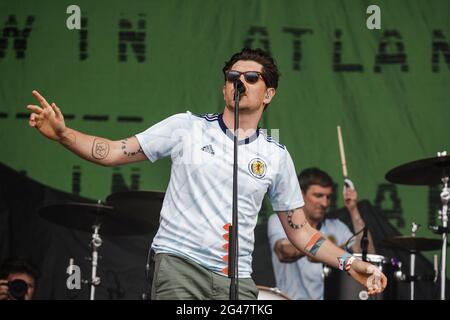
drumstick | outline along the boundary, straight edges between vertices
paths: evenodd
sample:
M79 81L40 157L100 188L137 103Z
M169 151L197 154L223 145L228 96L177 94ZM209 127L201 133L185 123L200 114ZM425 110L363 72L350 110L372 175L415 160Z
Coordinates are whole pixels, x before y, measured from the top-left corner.
M342 138L341 127L339 126L337 126L338 139L339 145L340 155L342 166L343 173L343 177L346 178L348 177L345 155L344 146Z

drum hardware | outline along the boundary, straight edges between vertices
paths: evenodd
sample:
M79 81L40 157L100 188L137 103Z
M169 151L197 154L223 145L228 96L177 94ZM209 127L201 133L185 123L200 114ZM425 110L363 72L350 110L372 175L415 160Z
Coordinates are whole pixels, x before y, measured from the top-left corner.
M97 276L98 257L98 249L102 244L102 240L98 232L100 228L100 225L93 225L94 232L92 235L91 245L92 249L92 255L91 262L92 266L91 277L91 289L90 300L94 300L95 298L95 289L100 283L101 282L100 277Z
M380 242L380 245L394 249L407 250L410 254L410 271L409 276L401 271L402 263L395 258L391 258L391 264L393 268L394 278L399 281L410 283L410 297L412 301L414 298L414 289L415 281L430 281L437 282L438 270L437 255L434 255L434 271L433 275L427 275L419 276L415 275L415 260L417 252L424 251L439 250L442 241L438 239L432 239L421 237L416 237L415 234L419 226L413 222L412 227L412 236L398 236L385 239Z
M381 246L394 249L408 251L408 252L413 251L426 251L439 250L441 246L441 239L435 239L422 237L400 236L394 236L396 237L386 238L379 242Z
M413 277L409 275L406 275L402 270L402 262L396 258L391 258L391 265L393 269L393 278L398 281L402 282L421 281L430 281L436 283L437 283L439 273L438 270L437 255L434 255L434 267L433 269L434 271L433 275L416 275Z
M422 275L424 276L416 275L415 272L415 268L416 250L410 250L410 275L405 277L404 281L410 283L410 296L411 300L414 300L414 296L415 282L418 281L433 281L437 277L434 275L430 276ZM416 233L420 225L413 222L412 225L412 238L416 238ZM435 261L437 257L435 254Z
M90 296L90 300L95 300L95 291L96 287L100 285L101 281L100 277L97 274L98 260L102 258L98 254L98 249L102 244L102 240L98 231L100 227L99 225L93 225L94 232L90 243L90 247L92 248L92 253L91 257L86 257L87 260L91 261L91 280L80 280L84 284L90 284L91 286ZM71 258L69 264L69 271L74 265L74 260L75 259Z
M99 231L103 223L110 220L104 220L105 216L111 215L115 212L112 207L101 204L100 199L97 203L69 203L61 205L56 205L44 207L40 211L40 215L44 218L54 223L68 227L72 227L81 231L88 231L90 226L92 231L92 235L90 243L91 251L91 257L87 259L91 260L91 281L84 280L83 283L91 285L90 296L90 300L95 300L95 288L101 283L101 279L97 275L97 270L99 257L98 250L102 244L102 240ZM70 259L70 263L69 268L73 267L73 259Z
M439 216L442 221L442 228L439 230L442 231L442 256L441 273L441 300L445 300L445 293L446 271L446 254L448 227L448 213L449 209L448 206L448 202L450 199L450 190L448 187L448 183L449 177L445 175L442 179L444 186L440 195L442 204L442 210L439 211Z
M397 281L401 282L405 282L407 283L413 281L428 281L436 283L437 282L438 274L438 273L435 267L433 275L417 275L413 276L405 274L402 270L402 262L400 261L396 258L392 258L391 261L391 265L393 269L393 278ZM437 259L437 255L435 255L436 260ZM437 268L437 263L436 266Z
M440 276L441 292L440 299L445 300L446 266L448 223L448 216L449 210L448 203L450 199L450 189L448 186L450 170L450 156L448 156L446 151L436 153L437 157L425 159L408 163L397 167L389 171L385 177L389 182L410 185L432 185L443 184L442 191L440 195L442 206L442 210L439 211L439 218L442 222L442 227L430 226L431 229L442 235L441 254L441 265Z
M138 219L139 215L117 210L108 204L102 204L100 200L98 203L70 202L63 204L51 205L40 209L40 216L52 223L72 229L89 233L93 233L92 240L97 246L101 239L99 234L100 228L103 235L112 236L122 236L146 234L152 231L153 219ZM95 226L98 226L97 235L95 235Z
M416 251L411 249L410 254L410 280L411 278L410 285L410 299L414 301L414 292L415 280L414 282L415 274L415 265ZM416 232L418 229L420 225L415 223L416 222L412 222L412 232L411 236L414 238L416 236Z
M64 204L52 205L41 208L39 211L40 216L49 221L55 224L85 232L91 233L91 240L89 245L91 248L91 257L86 258L91 262L91 280L81 280L82 284L91 284L90 297L91 301L95 299L95 288L100 285L101 279L97 274L98 262L101 257L98 252L103 242L101 234L109 236L121 236L130 235L149 234L157 228L162 201L164 197L164 193L156 192L136 191L134 192L124 192L113 194L108 197L109 201L118 207L116 208L108 204L102 204L101 199L96 203L69 202ZM70 274L74 264L74 259L71 257L69 265ZM159 209L156 214L153 214L155 209Z
M391 258L391 264L393 268L393 276L395 280L400 281L405 281L406 277L402 270L402 262L396 258Z

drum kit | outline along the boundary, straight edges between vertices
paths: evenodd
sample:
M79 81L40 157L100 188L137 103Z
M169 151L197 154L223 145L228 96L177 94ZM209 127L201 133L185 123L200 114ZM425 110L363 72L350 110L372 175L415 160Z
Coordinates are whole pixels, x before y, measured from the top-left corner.
M389 171L385 177L387 181L397 184L432 186L443 184L440 196L443 209L439 211L439 217L442 222L442 226L429 226L432 231L441 235L441 239L435 239L415 236L420 225L412 222L411 236L397 236L384 239L378 244L384 247L408 252L410 257L410 266L409 275L404 274L401 270L401 263L398 259L392 258L388 262L384 256L368 254L366 260L376 266L383 272L383 267L391 266L393 270L393 279L409 283L410 289L410 299L414 300L415 283L420 280L437 282L440 274L440 298L445 301L446 261L448 222L448 202L450 198L450 190L448 185L450 170L450 157L444 152L435 157L412 162L399 166ZM324 267L323 276L325 280L325 299L340 299L349 300L358 299L362 300L371 299L383 299L383 295L370 298L364 288L352 280L345 274L334 272L329 267ZM438 272L437 255L434 256L434 266L433 275L415 275L415 265L416 255L420 252L437 250L441 249L441 272ZM355 254L357 258L362 259L361 255Z
M444 151L435 157L412 162L399 166L389 171L385 177L388 181L397 184L433 186L443 184L440 196L443 209L439 211L439 217L442 222L442 226L429 226L434 233L441 234L441 239L434 239L422 237L416 237L416 233L419 227L417 223L412 223L412 236L399 236L383 239L379 244L384 247L394 249L407 251L410 256L410 271L408 276L401 271L401 262L394 257L388 262L383 255L367 254L363 259L362 254L353 254L358 259L365 260L376 266L384 273L389 265L393 268L393 279L410 283L410 299L414 301L414 283L421 280L437 282L440 274L441 290L440 296L441 300L445 300L446 259L448 224L448 202L450 198L450 189L448 185L450 173L450 157ZM325 288L324 295L324 300L353 300L384 299L383 294L370 298L364 287L351 279L346 273L338 272L324 265L323 274ZM415 260L417 252L430 251L441 249L441 270L439 274L437 263L437 255L435 255L433 275L421 276L415 274ZM259 300L273 299L278 300L288 300L289 298L278 289L261 286L257 286L260 291Z
M439 211L439 218L442 222L442 226L428 226L435 233L441 235L441 240L437 239L427 239L414 237L419 225L413 223L412 230L412 237L408 238L400 237L386 240L383 245L390 246L394 245L398 248L410 251L410 282L411 300L414 300L414 289L415 275L414 271L415 265L415 256L418 251L441 249L440 288L440 299L445 301L446 277L446 266L448 223L448 216L449 210L448 203L450 199L450 189L448 185L450 174L450 156L445 152L438 152L436 157L424 159L401 165L389 171L386 175L386 179L392 183L410 185L416 185L429 186L442 185L440 196L442 207Z
M49 221L58 225L93 234L90 242L91 252L91 280L85 280L84 283L90 284L91 288L90 293L90 299L95 300L95 288L100 285L101 280L97 275L98 260L99 258L98 250L102 243L101 235L112 236L124 236L148 234L157 229L159 222L159 214L161 210L164 197L164 192L146 191L127 191L110 194L107 198L105 204L100 201L96 203L71 202L43 207L39 211L40 216ZM69 268L74 266L71 258Z

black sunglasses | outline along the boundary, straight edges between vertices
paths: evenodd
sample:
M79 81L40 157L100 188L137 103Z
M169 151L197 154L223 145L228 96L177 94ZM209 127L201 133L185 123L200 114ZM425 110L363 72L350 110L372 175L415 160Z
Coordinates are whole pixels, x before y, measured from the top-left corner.
M239 79L242 74L244 74L245 81L251 84L255 84L259 79L260 77L264 80L262 73L255 71L249 71L243 72L232 70L228 70L230 71L226 71L225 77L227 81L233 82L238 79Z

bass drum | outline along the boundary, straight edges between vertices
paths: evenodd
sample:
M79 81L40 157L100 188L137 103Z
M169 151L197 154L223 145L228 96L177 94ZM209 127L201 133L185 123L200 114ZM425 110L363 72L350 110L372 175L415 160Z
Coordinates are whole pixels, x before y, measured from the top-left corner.
M258 298L258 300L291 300L291 298L287 296L287 295L283 293L277 288L272 288L258 285L256 286L259 291Z
M324 266L324 300L384 300L383 293L370 297L366 289L358 283L349 275L347 273L337 269L331 268ZM367 262L368 262L374 265L383 272L386 266L386 261L384 256L371 254L367 254ZM353 254L356 258L362 260L362 254L357 253Z

